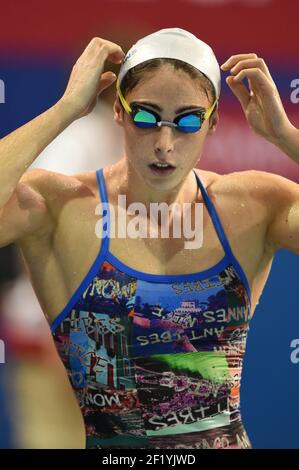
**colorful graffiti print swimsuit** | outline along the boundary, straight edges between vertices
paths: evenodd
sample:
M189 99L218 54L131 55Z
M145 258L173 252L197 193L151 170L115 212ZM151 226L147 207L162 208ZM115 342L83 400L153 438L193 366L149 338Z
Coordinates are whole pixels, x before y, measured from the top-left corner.
M115 257L109 250L109 210L101 249L88 274L61 313L51 325L55 343L83 413L86 435L86 448L192 448L251 448L251 443L241 421L240 406L240 384L243 358L250 319L250 290L245 274L232 252L216 211L198 176L194 173L205 204L225 253L224 257L210 269L192 274L174 275L149 274L132 269ZM102 202L108 203L103 168L96 172Z

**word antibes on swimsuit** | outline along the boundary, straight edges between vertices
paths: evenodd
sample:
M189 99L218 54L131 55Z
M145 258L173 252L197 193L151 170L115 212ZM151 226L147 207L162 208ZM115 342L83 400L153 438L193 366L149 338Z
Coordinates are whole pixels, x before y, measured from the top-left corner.
M173 203L169 205L165 202L157 203L150 203L149 215L147 208L143 203L137 202L131 203L126 210L126 195L118 195L117 211L113 205L106 202L100 203L96 206L95 214L101 216L101 220L96 223L95 231L97 238L103 238L107 236L111 238L115 238L117 229L117 238L159 238L159 219L161 224L161 238L170 238L170 225L172 225L172 238L182 238L182 230L184 239L190 240L184 242L184 247L188 249L196 249L201 247L203 243L203 203L185 203L181 204L177 203ZM133 219L127 222L127 215L136 215ZM192 216L192 207L194 204L194 216Z

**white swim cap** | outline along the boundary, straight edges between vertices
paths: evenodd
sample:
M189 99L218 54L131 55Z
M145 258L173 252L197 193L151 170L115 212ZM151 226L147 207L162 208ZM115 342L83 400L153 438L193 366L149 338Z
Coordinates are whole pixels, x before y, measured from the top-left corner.
M211 47L191 33L181 28L166 28L153 33L142 38L133 45L124 57L120 70L118 78L120 84L127 72L132 68L150 59L165 58L177 59L193 66L205 75L213 84L217 98L219 98L221 85L221 77L220 68L214 53Z

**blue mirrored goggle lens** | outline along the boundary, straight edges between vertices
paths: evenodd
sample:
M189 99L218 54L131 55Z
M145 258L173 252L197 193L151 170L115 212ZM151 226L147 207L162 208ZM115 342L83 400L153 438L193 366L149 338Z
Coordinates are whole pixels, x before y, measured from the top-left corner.
M184 116L178 120L178 125L180 129L184 132L194 132L198 131L201 127L202 123L202 120L200 116L195 114L190 114L185 116Z
M138 127L143 128L150 128L155 126L157 122L156 117L150 112L143 110L138 110L134 117L134 122Z
M190 114L183 116L177 120L178 129L183 132L187 133L190 132L194 132L198 131L201 127L202 123L202 119L200 115L194 114ZM157 123L157 119L155 115L149 111L140 109L135 114L133 119L136 126L140 128L151 128L155 127Z

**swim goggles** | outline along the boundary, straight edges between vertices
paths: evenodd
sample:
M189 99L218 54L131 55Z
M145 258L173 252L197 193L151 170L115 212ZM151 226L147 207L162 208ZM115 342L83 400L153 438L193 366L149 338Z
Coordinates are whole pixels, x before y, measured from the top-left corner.
M164 125L175 128L180 131L186 133L193 133L199 131L202 126L204 120L208 120L219 98L217 98L209 109L205 111L199 110L186 112L176 117L173 122L167 121L162 121L159 114L139 104L133 104L132 107L126 101L121 91L119 83L119 79L117 79L116 84L117 92L124 109L131 117L136 127L145 129L149 128L160 127Z

